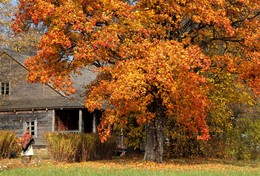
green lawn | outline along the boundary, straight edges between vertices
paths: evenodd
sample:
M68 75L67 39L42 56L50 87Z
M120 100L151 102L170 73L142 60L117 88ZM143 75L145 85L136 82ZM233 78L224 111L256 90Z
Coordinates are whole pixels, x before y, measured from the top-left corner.
M124 169L101 168L93 168L89 167L83 168L82 167L66 168L67 169L62 168L48 167L50 168L44 168L20 169L16 169L5 171L0 172L0 175L13 176L19 176L17 175L26 176L44 176L48 175L59 176L133 176L137 175L142 176L175 176L173 175L180 176L200 176L205 175L218 176L222 175L231 176L254 176L260 175L260 170L256 171L241 171L219 170L214 169L206 170L187 169L183 170L160 170L138 169L130 169L132 168Z
M143 176L202 176L206 175L213 176L260 176L260 162L231 161L215 160L201 160L197 159L185 160L173 160L160 164L149 162L143 162L140 158L136 158L126 159L118 158L113 160L93 161L78 163L65 163L57 162L50 160L42 160L39 164L33 163L28 166L22 165L20 159L8 160L2 160L0 163L0 176L73 176Z

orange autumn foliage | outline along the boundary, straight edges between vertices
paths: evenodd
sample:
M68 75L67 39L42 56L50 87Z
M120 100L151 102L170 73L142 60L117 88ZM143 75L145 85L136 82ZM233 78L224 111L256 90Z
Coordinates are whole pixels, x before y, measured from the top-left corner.
M42 23L47 26L48 30L42 38L38 46L38 51L37 55L27 60L26 65L29 69L28 80L34 82L53 82L56 87L74 92L73 85L69 77L70 73L77 72L80 68L93 64L97 66L100 74L96 83L89 89L89 93L86 99L86 107L92 111L96 108L101 109L104 102L109 105L103 115L101 124L99 129L102 135L102 140L106 140L110 136L111 125L119 123L127 123L127 116L134 113L139 124L150 122L158 115L158 109L150 104L159 103L168 118L176 118L178 122L184 124L192 131L198 134L198 139L209 140L209 131L205 119L211 104L208 96L210 92L214 88L214 84L208 80L210 76L225 70L236 77L236 81L247 83L255 93L259 95L259 45L260 32L259 23L259 12L260 6L258 0L163 0L141 0L131 5L121 0L76 0L72 1L64 0L21 0L19 10L12 28L17 32L27 29L30 23L38 24Z

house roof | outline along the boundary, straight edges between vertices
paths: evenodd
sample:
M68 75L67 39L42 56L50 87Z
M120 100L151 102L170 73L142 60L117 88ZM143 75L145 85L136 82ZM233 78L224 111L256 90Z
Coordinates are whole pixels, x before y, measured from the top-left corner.
M73 85L77 92L69 96L71 97L69 98L76 99L82 104L84 104L85 94L87 84L88 85L94 80L96 79L96 73L94 72L92 67L85 67L87 68L83 68L79 71L81 71L82 75L78 75L72 74L71 77L72 82L73 80Z
M0 56L4 54L2 53L6 53L7 54L14 59L21 65L26 68L24 64L25 60L29 57L31 56L17 52L7 49L3 49L1 50L0 51Z
M71 75L71 78L74 83L73 85L77 91L76 93L71 95L72 96L66 96L63 92L55 90L51 85L52 84L45 85L56 91L59 96L51 97L42 97L36 96L29 99L6 99L0 103L0 111L16 110L35 109L47 109L70 108L82 108L84 105L84 98L83 94L85 90L85 86L87 85L96 78L96 74L94 73L93 69L89 68L85 68L81 70L82 74L83 75ZM0 51L0 57L5 53L15 60L18 63L26 69L27 69L25 65L24 64L25 60L29 57L28 55L16 52L6 49Z
M44 98L38 99L33 99L13 100L4 100L0 105L0 112L7 111L31 110L42 109L68 109L79 108L83 108L83 106L79 103L66 98L67 97L61 97L57 98L50 98L42 99Z

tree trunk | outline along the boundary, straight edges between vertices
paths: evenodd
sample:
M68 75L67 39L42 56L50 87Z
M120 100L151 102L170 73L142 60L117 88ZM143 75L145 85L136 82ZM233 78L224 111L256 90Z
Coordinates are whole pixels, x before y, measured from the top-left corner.
M155 119L150 123L146 122L146 138L145 151L144 160L149 161L157 162L159 163L163 162L163 143L164 139L163 128L163 118L161 113L158 113Z

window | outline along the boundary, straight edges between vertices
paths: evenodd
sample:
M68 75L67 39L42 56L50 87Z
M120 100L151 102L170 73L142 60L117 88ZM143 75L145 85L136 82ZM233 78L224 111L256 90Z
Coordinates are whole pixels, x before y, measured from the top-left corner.
M37 137L37 121L35 120L31 120L26 122L25 122L24 126L24 130L27 130L25 129L29 128L30 132L31 135L35 137Z
M0 95L9 95L10 93L10 83L8 82L2 82L1 85L1 94Z

